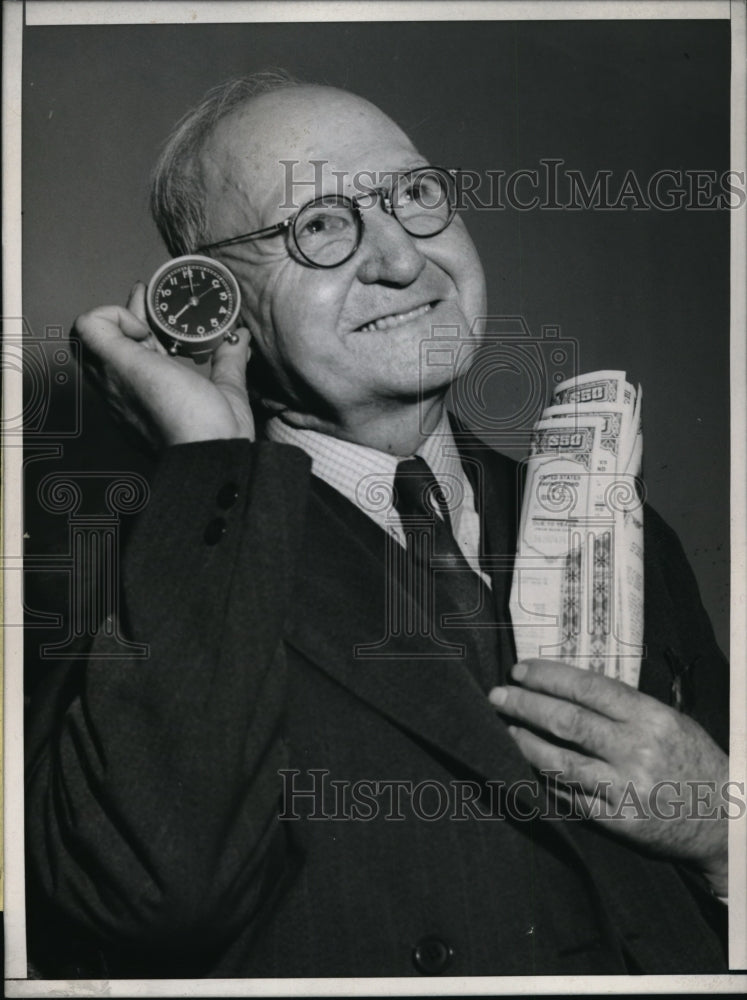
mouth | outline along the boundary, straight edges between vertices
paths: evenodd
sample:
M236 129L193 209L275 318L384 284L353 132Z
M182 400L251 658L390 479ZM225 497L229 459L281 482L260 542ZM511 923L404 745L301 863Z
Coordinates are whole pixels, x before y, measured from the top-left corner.
M365 333L391 329L405 324L431 311L437 306L440 300L435 300L415 307L407 311L388 314L380 317L357 328L355 332L361 332Z

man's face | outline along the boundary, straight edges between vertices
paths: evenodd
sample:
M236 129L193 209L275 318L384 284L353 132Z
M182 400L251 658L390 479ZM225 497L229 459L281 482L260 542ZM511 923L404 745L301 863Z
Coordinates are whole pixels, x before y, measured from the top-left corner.
M421 346L438 326L466 341L474 319L485 312L484 275L474 246L458 215L442 233L426 239L409 236L396 219L378 205L365 211L361 243L351 259L333 269L314 269L289 255L285 234L228 247L222 256L242 284L243 314L255 343L294 410L330 419L342 426L357 414L414 400L421 392L439 392L449 385L456 374L448 352L440 351L437 364L423 366ZM400 129L373 105L344 92L322 87L302 87L265 94L223 120L201 153L207 193L209 240L217 240L264 227L292 217L301 205L320 194L360 194L354 179L363 172L368 183L379 184L378 177L428 164ZM324 161L321 187L297 182L317 179L311 160ZM450 354L461 363L477 344L472 339Z

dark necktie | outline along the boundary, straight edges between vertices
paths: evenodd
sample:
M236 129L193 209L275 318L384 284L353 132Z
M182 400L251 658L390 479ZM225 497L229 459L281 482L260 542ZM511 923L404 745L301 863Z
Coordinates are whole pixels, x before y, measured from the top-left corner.
M480 576L472 570L454 538L448 507L441 487L424 459L417 457L399 462L394 481L393 505L399 516L406 539L407 551L403 565L401 582L414 604L414 615L420 614L424 627L433 629L437 640L461 647L466 664L485 690L497 682L494 603L491 592Z

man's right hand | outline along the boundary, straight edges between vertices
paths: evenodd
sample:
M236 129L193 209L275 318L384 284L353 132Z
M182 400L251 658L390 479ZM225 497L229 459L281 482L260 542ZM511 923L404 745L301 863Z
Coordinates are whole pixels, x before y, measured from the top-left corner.
M81 342L84 368L106 399L115 417L136 431L155 450L176 444L224 438L255 438L255 427L247 393L245 372L249 354L249 331L243 327L237 328L238 343L223 342L214 353L208 377L170 356L148 326L145 311L145 284L136 283L125 308L114 306L99 307L78 317L72 330Z

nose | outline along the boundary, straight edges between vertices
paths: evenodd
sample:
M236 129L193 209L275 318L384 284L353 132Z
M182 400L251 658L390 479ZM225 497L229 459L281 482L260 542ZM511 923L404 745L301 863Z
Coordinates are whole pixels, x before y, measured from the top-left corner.
M415 281L425 267L426 259L415 240L404 229L394 216L383 209L373 207L363 212L363 230L361 242L357 252L358 262L357 276L363 284L380 283L397 286L406 286Z

